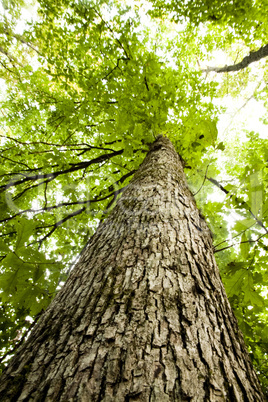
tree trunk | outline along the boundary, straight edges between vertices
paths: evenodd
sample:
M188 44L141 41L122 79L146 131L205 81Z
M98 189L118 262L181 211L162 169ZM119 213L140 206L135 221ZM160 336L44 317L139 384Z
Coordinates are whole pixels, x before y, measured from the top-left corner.
M20 348L1 378L0 397L1 402L12 401L103 401L107 402L136 401L255 401L265 401L252 366L242 336L226 296L214 258L211 234L197 208L193 197L187 186L182 164L170 141L159 136L111 214L99 227L82 254L66 283L37 324L26 342Z

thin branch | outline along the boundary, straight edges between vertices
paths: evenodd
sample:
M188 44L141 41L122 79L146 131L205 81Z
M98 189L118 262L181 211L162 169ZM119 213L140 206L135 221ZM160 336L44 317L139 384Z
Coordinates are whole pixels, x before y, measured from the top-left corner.
M201 190L202 189L207 178L207 172L210 165L210 162L207 166L203 181L200 187L197 192L193 194L193 196L197 195Z
M262 79L256 86L254 90L252 95L247 99L239 109L235 111L231 117L231 119L229 123L224 130L223 133L224 135L227 131L228 132L229 127L232 125L235 118L239 113L251 100L255 98L255 94L258 89L262 83Z
M31 44L32 43L26 41L23 37L22 35L16 34L9 29L5 28L4 27L3 31L7 36L11 36L11 37L16 39L20 42L28 46L29 47L41 56L43 55Z
M114 192L109 194L101 198L97 198L89 199L84 201L68 202L60 203L56 205L48 206L38 209L26 209L19 212L10 217L0 220L0 223L6 222L11 220L18 216L19 216L25 213L33 213L37 215L46 211L50 211L63 207L78 205L89 205L93 203L99 202L111 197L112 196L116 193L116 191Z
M0 157L13 163L13 164L17 164L22 165L26 167L30 170L30 167L26 164L22 162L15 161L10 158L6 157L2 155L0 155ZM2 151L3 153L3 150Z
M118 57L117 62L114 68L111 69L102 79L102 80L106 80L113 72L114 71L117 69L119 69L122 74L122 71L119 65L120 60L126 60L124 61L128 60L128 59L121 57L123 58L119 58ZM119 103L117 102L112 102L111 104L115 103ZM107 103L109 102L104 102Z
M52 228L43 238L37 241L39 244L39 248L40 248L42 244L48 237L52 235L57 228L70 219L80 214L86 210L86 206L84 206L84 207L71 213L61 220L57 222L53 225L49 225L53 227ZM124 191L125 187L123 187L114 192L102 198L90 200L88 200L84 202L70 203L69 205L85 203L89 204L94 202L98 202L106 199L112 196L114 196L112 201L107 205L106 211L112 204L116 199L119 194ZM127 173L129 174L124 175L117 183L122 182L131 174ZM59 206L54 206L52 207L47 207L47 211L53 208L57 208ZM105 213L104 211L103 215L102 220L105 214ZM133 171L132 175L135 172Z
M20 66L20 67L24 68L25 66L22 64L14 57L7 51L0 46L0 52L4 54L12 63L13 65L13 61L14 62Z
M14 201L17 200L24 194L28 191L41 186L44 184L46 185L53 180L53 177L48 179L31 186L26 188L19 193L11 199Z
M64 144L57 144L43 141L23 142L9 136L4 135L0 134L0 137L6 138L15 142L21 145L27 145L25 146L33 145L37 145L41 144L49 146L60 147L60 148L65 147L72 147L77 146L75 147L85 146L91 149L105 150L114 152L116 150L109 148L105 148L101 147L93 146L87 143L82 143L74 144L70 143ZM113 144L117 142L121 142L121 140L117 140L119 141L114 141L110 143L106 143L109 144ZM100 122L101 123L105 122L107 120ZM71 149L74 150L80 150L78 149ZM114 121L114 120L115 119L111 120Z
M105 218L107 214L109 209L111 206L116 200L118 196L118 195L126 188L124 187L120 189L116 191L115 191L113 199L110 201L109 201L108 205L107 205L105 210L104 210L101 219L100 217L100 222L102 222Z
M35 181L41 179L47 179L51 178L53 179L61 175L74 172L88 167L93 164L100 163L108 160L115 156L120 155L125 151L123 149L118 151L114 151L113 153L105 154L102 155L89 161L79 162L80 163L69 164L72 166L67 169L53 172L54 173L39 174L27 176L22 179L11 181L8 184L0 186L0 190L4 191L9 188L18 185L25 183L29 181Z
M225 194L229 194L229 191L224 188L218 181L212 178L209 178L207 177L208 180L222 190Z
M33 209L31 208L23 210L17 213L10 217L5 218L0 221L0 223L7 222L25 213L33 213L36 215L43 212L47 211L51 211L58 208L71 206L76 205L89 205L92 203L103 201L115 195L120 190L116 190L111 193L111 192L116 185L121 184L129 177L133 175L136 170L132 170L132 171L125 174L121 178L111 185L106 189L100 192L99 195L94 198L83 201L67 202L60 203L56 205L47 206L46 192L45 194L45 207L38 209ZM110 193L102 197L99 197L103 194L107 192L108 190ZM46 184L45 193L47 188L48 181L44 183Z
M118 180L110 186L108 188L109 191L113 191L112 190L116 185L121 184L129 177L133 175L136 171L137 170L132 170L130 171L124 175Z
M48 182L45 183L44 195L45 205L45 209L47 206L48 201L47 198L47 192Z
M150 91L149 88L146 76L145 75L144 80L147 91Z
M258 242L261 238L267 235L267 233L266 233L264 234L263 234L256 239L257 240L252 240L242 241L238 243L234 243L231 245L230 245L218 250L214 250L214 253L216 253L230 248L235 246L239 244L250 243L254 243Z
M248 210L251 215L255 220L257 224L265 230L266 234L268 234L268 229L263 225L262 221L261 221L254 215L249 206L244 200L241 204L241 205L245 205L245 208ZM228 194L231 192L227 190L218 182L218 181L212 178L208 178L207 176L207 178L210 182L214 184L219 188L226 194ZM235 197L235 200L237 200L237 197Z
M15 34L7 30L4 30L4 31L6 34L11 36L29 47L41 56L43 55L30 43L25 40L21 35Z
M96 13L102 21L104 24L112 34L115 41L119 44L121 48L124 52L126 56L127 59L130 60L130 58L128 54L123 45L119 39L115 37L113 29L109 26L109 24L105 21L100 13L94 8L93 8Z
M13 71L10 69L0 60L0 64L11 74L16 76L17 78L18 76L18 75L17 71ZM14 68L14 65L13 66Z
M39 249L40 248L42 244L57 228L64 223L75 216L79 215L80 214L86 210L86 207L84 207L80 209L75 211L68 215L66 217L59 221L54 224L53 227L42 239L38 240L39 245Z
M239 233L234 236L231 237L231 239L222 241L216 245L215 244L214 249L220 245L224 243L226 243L230 240L232 240L238 237L239 237L249 229L253 227L253 225L254 227L256 223L254 221L254 223Z

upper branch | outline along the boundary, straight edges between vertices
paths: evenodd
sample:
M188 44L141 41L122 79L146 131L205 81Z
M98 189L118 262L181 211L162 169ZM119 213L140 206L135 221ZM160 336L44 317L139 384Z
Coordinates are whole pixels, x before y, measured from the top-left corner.
M268 230L264 225L261 220L257 218L257 217L251 210L248 204L244 201L242 201L241 205L243 205L249 212L259 226L268 234ZM218 181L212 178L207 177L207 181L208 180L215 185L222 191L226 194L229 194L230 192L230 191L225 189ZM237 200L237 198L235 195L235 200Z
M6 50L2 47L0 45L0 52L4 54L13 64L14 62L19 65L19 66L24 68L25 66L22 64L13 56Z
M208 67L205 69L200 70L207 73L208 73L212 71L219 73L230 72L238 71L243 69L247 67L250 64L263 58L268 56L268 44L255 51L252 51L248 56L244 57L242 61L233 65L227 65L223 67Z
M68 169L57 171L50 173L43 173L32 175L27 175L21 179L22 178L12 181L12 180L7 184L0 186L0 191L2 190L3 191L11 187L22 184L29 181L34 181L40 179L47 179L51 178L53 179L61 175L77 171L83 169L84 169L93 164L100 163L109 159L113 157L114 156L120 155L124 152L123 148L122 150L116 151L112 153L105 154L91 160L77 163L73 164L69 164L71 165Z

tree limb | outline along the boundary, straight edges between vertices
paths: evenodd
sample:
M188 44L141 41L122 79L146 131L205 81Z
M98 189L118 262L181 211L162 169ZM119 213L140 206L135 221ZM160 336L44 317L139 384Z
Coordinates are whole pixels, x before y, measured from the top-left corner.
M263 237L267 235L267 233L261 235L255 240L249 240L243 241L236 243L234 243L225 247L221 249L215 250L214 248L214 254L230 248L235 246L239 244L242 245L240 244L251 243L256 243Z
M243 58L242 61L233 65L227 65L223 67L209 67L209 66L205 69L200 70L207 73L214 71L213 72L221 73L228 72L233 72L241 70L245 68L250 64L263 58L268 56L268 44L255 51L251 51L249 55Z
M249 212L253 218L254 218L256 222L261 228L265 230L266 234L268 234L268 229L263 225L262 221L257 218L253 213L246 202L244 200L242 203ZM231 192L227 190L218 182L218 181L212 178L209 178L207 177L208 180L215 185L220 189L226 194L228 194ZM234 198L237 199L237 197Z
M122 149L123 150L115 151L112 153L100 155L100 156L89 161L87 161L76 163L70 163L70 167L68 169L52 172L54 173L44 173L32 175L27 176L22 179L18 179L13 181L10 181L8 184L0 186L0 190L4 191L9 188L18 185L22 184L29 181L33 181L37 180L42 179L56 178L57 176L65 174L74 172L88 167L93 164L98 164L102 162L106 161L115 156L120 155L125 151Z
M26 41L22 36L17 34L13 34L9 32L8 34L15 38L22 43L28 46L29 47L41 56L43 56L39 51L39 50L35 48L32 44Z
M16 58L11 55L10 53L0 46L0 52L4 54L12 63L14 62L20 66L24 68L25 66L19 62Z

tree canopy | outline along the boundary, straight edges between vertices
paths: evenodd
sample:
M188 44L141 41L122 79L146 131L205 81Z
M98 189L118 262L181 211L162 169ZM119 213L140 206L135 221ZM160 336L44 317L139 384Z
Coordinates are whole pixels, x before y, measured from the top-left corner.
M86 244L100 220L105 219L146 154L150 144L160 134L170 138L184 162L189 184L214 235L215 252L225 286L264 388L268 388L268 329L267 274L268 252L268 141L263 134L245 129L228 136L218 133L217 123L224 110L219 104L226 95L237 98L245 88L258 84L245 101L252 99L259 105L267 107L267 67L266 52L268 40L266 2L213 1L165 2L153 0L149 3L100 0L70 0L42 1L29 4L21 1L2 2L0 50L1 106L0 126L1 156L0 174L1 208L0 260L1 264L0 300L2 365L9 358L64 282L80 251ZM211 72L213 68L202 69L199 64L212 63L217 50L223 51L239 68L226 69L219 74ZM242 61L251 56L249 64ZM261 122L267 124L267 114Z

